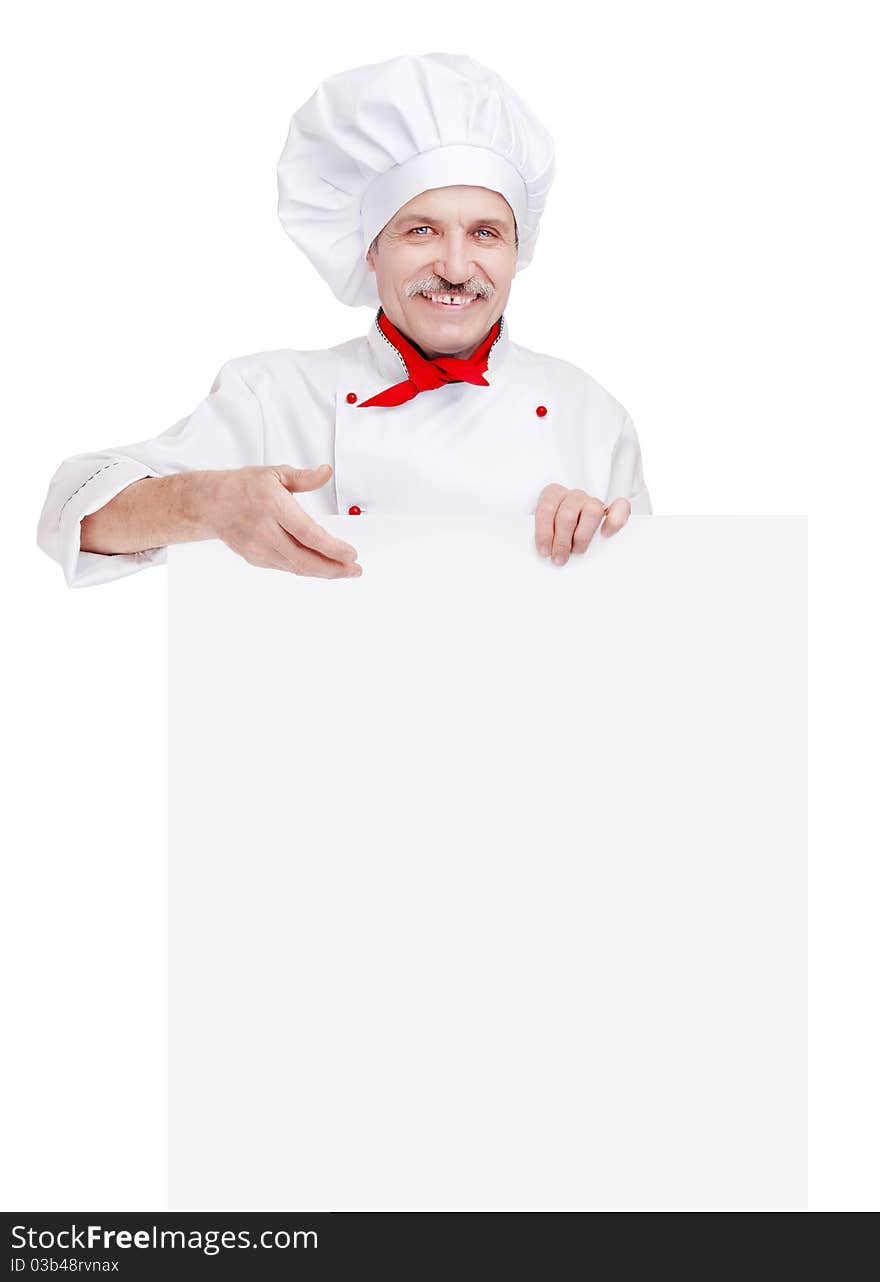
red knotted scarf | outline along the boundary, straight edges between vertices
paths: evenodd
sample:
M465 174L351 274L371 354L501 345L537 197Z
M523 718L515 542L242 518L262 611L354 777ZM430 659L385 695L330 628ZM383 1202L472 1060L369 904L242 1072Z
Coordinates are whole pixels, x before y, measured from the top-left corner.
M500 331L501 320L497 320L486 337L469 359L461 359L450 356L441 356L431 360L425 358L400 332L380 309L377 322L384 335L400 354L410 375L407 379L360 403L359 408L371 406L395 406L412 399L421 392L434 389L448 383L464 381L476 385L489 386L483 375L488 366L488 353Z

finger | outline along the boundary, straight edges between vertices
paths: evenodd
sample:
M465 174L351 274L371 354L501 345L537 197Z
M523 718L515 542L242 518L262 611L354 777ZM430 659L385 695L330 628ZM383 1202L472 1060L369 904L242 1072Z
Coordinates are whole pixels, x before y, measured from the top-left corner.
M583 505L573 540L573 550L579 554L583 554L589 545L596 531L603 519L605 509L602 503L597 499L590 497L587 502Z
M539 496L536 507L535 516L535 538L536 546L540 554L545 556L550 554L553 540L555 515L559 504L566 492L565 488L560 484L553 483L544 487Z
M628 499L620 498L613 501L605 510L607 514L602 525L602 533L604 537L614 534L626 524L631 514L631 505Z
M256 568L265 568L290 572L291 567L282 557L279 553L273 553L271 550L263 548L257 557L246 556L242 553L239 553L250 565Z
M585 502L589 497L582 491L569 491L558 507L555 518L552 548L552 556L554 563L560 565L566 562L572 549L573 537Z
M266 556L265 567L288 573L293 572L293 568L290 562L286 560L280 554L275 556Z
M332 560L345 563L353 563L357 557L357 551L352 545L333 536L325 530L298 505L292 496L284 506L279 528L292 537L300 544L315 551Z
M294 492L312 490L319 488L327 482L332 474L332 467L328 464L323 464L315 468L296 468L286 465L274 465L273 469L281 482L288 490Z
M291 572L304 576L326 578L358 577L362 572L362 567L354 561L341 562L328 558L300 544L284 530L279 527L279 535L285 542L274 545L275 552L284 561L284 568Z

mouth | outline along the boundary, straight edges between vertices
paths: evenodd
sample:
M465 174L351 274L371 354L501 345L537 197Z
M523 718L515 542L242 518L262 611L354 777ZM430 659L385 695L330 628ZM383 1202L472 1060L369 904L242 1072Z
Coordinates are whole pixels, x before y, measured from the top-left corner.
M421 293L417 296L435 309L444 309L450 312L454 310L461 312L474 306L476 302L483 301L481 296L469 293L451 294L438 292L429 294Z

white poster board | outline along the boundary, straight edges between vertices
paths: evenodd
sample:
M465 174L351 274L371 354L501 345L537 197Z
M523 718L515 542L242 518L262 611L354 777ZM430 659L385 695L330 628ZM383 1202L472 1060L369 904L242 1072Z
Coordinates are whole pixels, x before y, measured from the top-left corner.
M787 1209L806 1205L805 518L633 517L623 531L557 568L534 551L531 518L329 517L324 525L358 547L362 579L319 581L253 568L217 542L172 548L170 562L170 1202L171 1209Z

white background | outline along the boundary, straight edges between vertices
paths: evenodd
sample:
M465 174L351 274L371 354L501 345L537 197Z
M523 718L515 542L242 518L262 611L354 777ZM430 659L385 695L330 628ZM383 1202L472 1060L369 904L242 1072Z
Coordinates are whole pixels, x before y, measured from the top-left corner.
M558 170L533 263L515 282L508 313L513 340L581 364L629 409L638 429L656 513L809 513L811 551L811 1207L872 1210L880 1206L877 1024L876 749L876 547L878 203L875 186L876 44L870 4L635 4L582 5L575 30L569 5L376 9L311 9L304 27L289 3L30 6L7 23L0 68L6 189L2 207L7 465L3 510L6 596L4 971L11 1051L4 1056L4 1207L162 1207L165 1197L165 571L73 593L35 545L36 522L51 472L67 454L153 436L197 406L224 359L274 347L323 347L365 331L371 313L338 305L276 221L275 167L291 115L327 73L406 52L463 51L497 69L531 104L557 139Z

